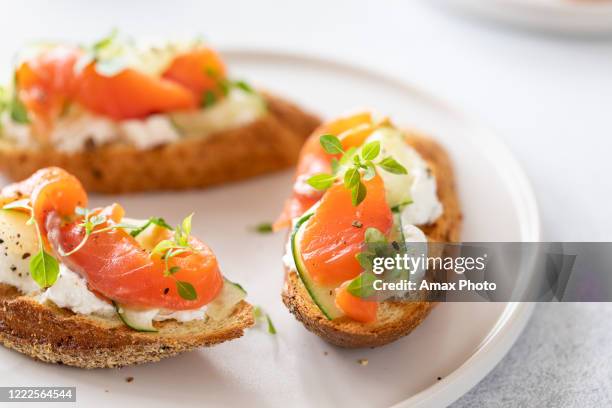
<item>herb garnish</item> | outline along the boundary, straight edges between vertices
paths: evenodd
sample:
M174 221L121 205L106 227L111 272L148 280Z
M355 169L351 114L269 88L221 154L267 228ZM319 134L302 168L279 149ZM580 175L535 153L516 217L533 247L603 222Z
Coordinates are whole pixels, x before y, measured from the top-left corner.
M75 213L83 217L83 220L78 224L84 229L85 235L79 244L69 252L64 252L62 248L59 248L59 252L61 256L69 256L75 253L83 247L91 235L121 228L122 229L130 229L137 230L141 228L129 224L119 223L112 224L102 228L96 229L96 227L109 223L107 217L96 212L96 214L87 208L77 207L76 206Z
M28 124L30 121L27 110L25 106L19 97L17 89L17 75L14 76L12 91L6 88L0 87L0 113L7 110L12 121L21 124Z
M387 239L381 231L373 227L368 227L365 232L365 244L370 244L367 250L361 252L355 255L355 257L364 271L350 282L346 290L353 295L362 298L366 298L372 296L375 292L373 285L375 280L378 279L372 271L374 259L378 254L376 250L379 247L375 244L387 244ZM378 245L382 247L384 245Z
M182 254L196 251L189 243L192 225L193 213L185 218L180 225L177 226L172 240L163 240L159 242L151 252L151 256L156 255L160 255L165 265L164 276L169 277L173 277L181 268L177 266L170 267L169 262L172 258ZM193 285L185 281L181 281L175 278L175 282L178 293L183 299L192 301L197 299L197 294Z
M268 234L273 232L273 227L272 223L268 222L263 222L253 227L255 232L262 234Z
M169 230L173 230L173 226L172 228L163 218L159 217L150 217L143 225L131 231L130 234L132 237L136 237L152 224Z
M109 35L99 40L89 47L83 47L86 52L79 60L74 69L81 70L94 61L96 72L104 76L114 76L126 68L128 64L126 58L128 44L120 39L119 32L117 29L113 29Z
M342 146L340 139L333 135L327 134L321 136L319 141L326 153L334 155L342 154L341 159L333 158L331 163L333 174L322 173L311 176L306 182L316 189L323 190L332 186L337 181L337 174L343 166L348 166L344 174L343 181L345 187L351 191L351 197L353 205L357 206L365 199L367 192L366 187L362 180L371 180L376 174L376 165L384 170L393 174L407 174L407 170L398 162L390 156L385 157L378 161L376 161L381 152L380 141L375 141L364 144L359 153L355 147L351 148L345 151Z
M267 325L267 329L268 333L273 335L277 334L277 331L269 315L270 314L265 313L261 307L259 306L255 306L253 310L253 316L256 323L260 322L264 320L266 321Z
M204 92L202 103L202 107L207 107L211 106L215 104L217 99L216 95L213 91L209 90L208 90Z
M227 96L232 88L239 89L247 93L255 93L254 89L249 84L243 80L237 80L233 81L224 77L215 69L211 67L204 67L204 74L213 80L223 96ZM217 94L213 90L208 90L203 93L201 104L202 107L209 107L215 104L218 100Z
M51 286L56 282L59 275L59 264L57 260L44 249L41 231L37 221L34 217L34 212L29 199L22 199L5 205L1 208L4 210L17 210L21 209L29 211L30 217L26 223L28 225L34 225L37 236L39 246L39 250L37 254L33 256L29 263L29 268L32 279L42 288L45 289Z

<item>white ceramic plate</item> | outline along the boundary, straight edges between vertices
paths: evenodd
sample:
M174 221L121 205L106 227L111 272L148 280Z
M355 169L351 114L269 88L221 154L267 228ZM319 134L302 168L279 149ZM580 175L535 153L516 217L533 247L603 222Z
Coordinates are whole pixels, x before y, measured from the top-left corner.
M438 0L464 10L500 21L539 30L579 34L589 34L612 33L612 2L608 0Z
M0 348L0 385L76 386L78 402L84 406L131 406L164 407L174 403L184 406L340 406L365 407L446 405L459 397L479 381L505 354L522 330L532 311L529 304L482 303L442 304L409 336L383 348L360 350L344 350L330 346L303 328L285 309L280 300L284 235L257 235L249 228L260 222L275 219L290 189L291 171L254 180L198 192L136 195L119 197L93 197L93 206L119 200L133 217L162 215L174 223L195 209L194 230L210 244L217 254L225 274L248 288L249 299L269 312L278 330L277 336L269 335L263 327L252 330L242 339L153 364L116 370L87 371L35 362L17 353ZM359 69L311 58L260 52L229 51L225 55L234 73L270 90L275 90L330 118L350 108L368 106L391 115L397 123L412 126L430 133L448 149L455 164L458 187L465 217L464 241L538 241L540 236L537 209L529 183L513 158L493 135L435 98L402 83ZM358 359L368 359L368 366L358 364ZM135 377L132 383L124 381L128 377Z

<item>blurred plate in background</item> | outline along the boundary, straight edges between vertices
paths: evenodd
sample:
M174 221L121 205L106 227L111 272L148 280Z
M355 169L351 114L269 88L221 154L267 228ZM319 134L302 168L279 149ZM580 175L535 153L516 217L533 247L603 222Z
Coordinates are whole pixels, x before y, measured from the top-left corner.
M529 28L531 29L574 34L612 34L612 1L608 0L438 0L436 1L450 5L459 10L504 22Z

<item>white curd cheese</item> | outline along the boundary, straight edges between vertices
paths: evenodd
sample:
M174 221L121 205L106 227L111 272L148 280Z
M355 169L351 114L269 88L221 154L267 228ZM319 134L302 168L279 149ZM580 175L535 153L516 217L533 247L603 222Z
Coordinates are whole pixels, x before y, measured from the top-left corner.
M408 201L412 201L412 203L404 207L402 216L406 223L418 225L428 224L436 220L441 214L443 210L442 205L438 199L436 180L424 160L417 151L406 143L402 132L389 126L377 130L366 139L366 143L379 141L381 146L381 157L391 156L407 169L407 175L401 175L393 174L380 169L379 173L383 179L388 202L390 207L403 204Z
M151 115L143 119L131 119L116 121L106 117L88 112L81 108L76 107L66 115L57 119L54 123L48 139L56 150L72 153L116 142L125 142L139 149L149 149L161 145L175 142L184 137L204 137L212 133L239 127L254 121L266 113L266 104L260 95L239 89L232 89L227 96L213 105L200 110ZM39 143L32 133L30 125L17 123L5 114L0 117L1 136L20 147L35 147Z
M94 315L102 317L113 317L116 313L115 307L110 303L97 297L93 292L88 289L86 280L76 273L67 268L64 264L61 264L59 277L56 283L41 294L38 298L40 302L50 301L60 307L69 309L75 313L89 315ZM185 322L195 320L203 320L206 316L206 305L201 308L192 310L173 311L162 309L151 309L141 311L151 316L152 320L161 321L173 319L181 322Z
M81 151L88 147L97 147L118 140L118 131L116 123L109 119L99 116L86 113L82 113L77 115L64 118L57 121L52 130L50 137L50 141L56 149L69 153Z
M285 246L285 252L282 258L283 263L288 270L291 271L297 271L297 269L291 246L291 235L290 233Z
M129 143L142 150L152 148L157 146L174 142L180 139L180 135L173 126L167 115L157 114L148 117L142 120L127 120L121 121L119 125L122 134Z
M79 275L67 268L64 264L60 264L60 274L55 284L42 293L39 299L41 303L48 300L60 307L69 309L75 313L89 315L94 315L102 317L111 317L115 315L115 307L110 303L101 299L88 289L86 281Z
M153 318L153 320L158 321L168 320L173 319L180 322L186 322L196 320L202 320L206 318L207 305L200 308L192 310L172 311L163 309L159 310L157 314Z

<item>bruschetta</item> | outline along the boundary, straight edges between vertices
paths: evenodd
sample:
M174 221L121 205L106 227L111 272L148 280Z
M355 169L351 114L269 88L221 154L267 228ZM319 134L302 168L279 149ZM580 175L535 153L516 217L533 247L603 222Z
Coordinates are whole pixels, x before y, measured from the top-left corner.
M145 47L114 33L88 47L59 44L48 44L29 48L20 54L14 72L12 85L0 91L0 171L13 180L23 179L40 168L57 165L77 176L89 191L108 193L199 188L229 181L238 180L288 167L294 164L304 140L319 124L318 118L284 99L253 88L245 82L231 79L219 54L200 40Z
M282 297L284 304L306 328L333 344L345 347L374 347L386 344L408 334L425 319L435 305L424 296L407 300L397 296L381 300L361 295L372 265L362 248L370 242L453 242L459 239L461 214L449 158L440 145L428 138L398 129L386 118L375 118L369 111L331 121L317 129L305 144L299 160L291 197L287 201L283 212L273 227L277 230L289 227L290 231L284 256L285 282Z
M224 278L214 254L202 241L191 235L191 215L174 229L158 216L142 220L126 218L120 204L91 209L87 208L88 196L78 179L61 168L51 167L40 170L24 181L7 186L0 191L0 340L5 346L42 361L86 368L115 367L155 361L203 346L209 346L239 337L253 322L252 307L244 300L246 293L241 286Z

